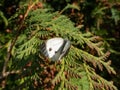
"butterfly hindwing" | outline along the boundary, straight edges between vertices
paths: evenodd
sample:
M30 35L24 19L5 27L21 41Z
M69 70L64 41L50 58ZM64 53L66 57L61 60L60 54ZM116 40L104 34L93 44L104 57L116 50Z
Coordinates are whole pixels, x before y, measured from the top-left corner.
M59 60L63 57L67 55L68 52L71 45L69 40L64 40L64 43L62 47L60 48L62 48L61 53L59 59Z
M40 51L44 56L48 57L48 55L46 47L46 43L44 41L40 46Z

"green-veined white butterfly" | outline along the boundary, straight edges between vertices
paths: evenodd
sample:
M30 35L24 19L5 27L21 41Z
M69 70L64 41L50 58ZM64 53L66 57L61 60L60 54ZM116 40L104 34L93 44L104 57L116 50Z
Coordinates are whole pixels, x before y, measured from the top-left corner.
M46 57L51 59L52 61L56 61L61 60L62 56L63 57L68 53L70 46L71 45L69 40L57 37L51 39L49 39L45 42L41 44L40 49L41 53Z

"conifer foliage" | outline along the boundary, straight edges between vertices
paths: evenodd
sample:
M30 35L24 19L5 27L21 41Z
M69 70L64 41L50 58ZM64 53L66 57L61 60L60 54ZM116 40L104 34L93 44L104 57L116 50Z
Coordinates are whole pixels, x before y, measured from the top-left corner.
M19 21L15 21L15 20L19 15L14 14L14 16L10 18L9 23L11 23L15 22L20 23L13 26L12 26L14 34L13 32L12 36L14 37L12 41L11 39L7 45L8 53L8 56L10 52L10 56L9 58L5 60L6 65L2 66L4 67L0 79L7 82L4 88L18 89L19 90L23 89L27 90L31 89L46 90L116 90L118 89L114 86L112 81L108 81L95 72L96 69L99 69L100 71L107 70L109 74L116 74L115 70L110 66L112 61L108 60L108 58L110 54L110 52L106 52L104 49L104 42L103 42L101 37L97 36L94 35L89 32L85 33L81 33L79 28L75 27L73 22L66 16L62 15L58 12L53 12L51 9L41 6L42 2L34 2L27 5L29 6L23 5L17 13L23 13ZM70 40L72 44L70 48L70 50L67 56L62 59L61 62L51 62L50 60L46 60L40 53L40 47L39 49L40 44L48 39L52 38L53 37L59 37L66 38ZM15 82L10 82L13 81Z

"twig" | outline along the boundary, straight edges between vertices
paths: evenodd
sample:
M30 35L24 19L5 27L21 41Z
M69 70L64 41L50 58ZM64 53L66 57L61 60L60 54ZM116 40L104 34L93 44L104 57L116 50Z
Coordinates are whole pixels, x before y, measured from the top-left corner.
M18 36L19 36L21 31L24 24L24 21L27 16L29 12L35 4L37 2L35 2L33 3L30 5L29 5L27 10L26 13L25 13L23 18L18 28L17 34L16 35L14 39L13 37L13 39L7 53L7 56L5 60L2 72L2 76L1 74L2 77L6 77L11 73L13 72L7 72L7 68L8 64L9 61L11 56L11 52L18 38Z
M11 74L18 74L22 71L18 70L14 71L13 69L13 71L9 71L4 73L4 76L0 76L0 80L6 77Z

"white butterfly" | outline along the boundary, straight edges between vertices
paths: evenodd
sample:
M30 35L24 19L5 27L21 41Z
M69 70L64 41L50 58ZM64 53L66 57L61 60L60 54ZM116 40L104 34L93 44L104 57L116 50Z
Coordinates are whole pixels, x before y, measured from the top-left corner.
M61 58L65 56L69 50L71 43L70 45L70 41L65 39L56 37L57 38L54 38L50 39L45 42L40 46L40 50L43 55L49 58L53 61L61 60Z

